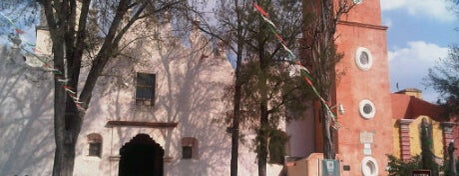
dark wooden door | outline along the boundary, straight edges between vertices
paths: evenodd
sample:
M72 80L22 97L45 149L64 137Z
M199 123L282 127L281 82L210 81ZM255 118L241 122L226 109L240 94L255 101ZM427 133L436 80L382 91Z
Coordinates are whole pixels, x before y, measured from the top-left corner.
M120 153L121 157L119 164L119 176L163 176L163 161L164 151L161 146L154 141L149 135L145 134L137 134L131 141L127 143L120 149Z

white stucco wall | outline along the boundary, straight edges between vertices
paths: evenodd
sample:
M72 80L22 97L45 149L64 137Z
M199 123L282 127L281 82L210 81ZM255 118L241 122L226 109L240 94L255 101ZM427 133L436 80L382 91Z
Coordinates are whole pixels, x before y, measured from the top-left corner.
M233 82L233 70L226 58L214 56L214 50L208 46L207 40L197 32L191 32L189 46L181 45L178 40L171 38L170 33L162 33L163 39L168 39L166 43L160 44L153 40L149 41L140 41L130 48L131 54L136 60L121 58L111 63L107 72L117 74L116 78L112 76L102 77L96 91L79 139L78 149L78 156L76 162L75 175L118 175L118 159L108 159L119 157L120 148L138 134L143 133L150 135L165 151L165 156L171 160L164 163L164 173L171 176L182 175L229 175L230 169L231 139L226 131L227 125L222 123L226 111L233 110L222 102L222 97L227 86L231 86ZM135 72L156 73L156 86L155 103L153 107L135 105ZM177 127L164 129L131 127L113 127L109 128L105 126L108 120L162 122L178 122ZM250 147L241 145L239 171L240 175L257 175L256 155ZM199 154L198 159L185 160L181 158L181 141L182 137L195 137L199 142ZM92 133L99 133L104 137L103 154L101 158L87 156L87 144L86 135ZM275 165L269 165L268 170L269 175L277 175L282 167Z
M139 133L147 134L164 149L166 157L171 160L164 163L164 174L169 176L192 175L230 175L231 137L226 131L227 125L222 123L227 111L233 110L222 99L226 87L233 84L233 69L222 52L215 56L215 50L209 46L206 39L195 31L191 33L189 45L183 46L179 40L172 37L170 33L161 33L161 40L167 42L159 44L157 39L137 41L125 49L130 57L117 57L108 64L95 89L91 103L86 115L77 146L74 175L79 176L90 176L99 175L114 176L118 175L119 149ZM11 59L4 57L9 55L1 52L0 64L0 175L51 175L54 150L53 123L53 92L52 73L28 66L21 61L22 57ZM155 105L151 107L135 105L135 80L136 72L156 73ZM248 142L240 145L239 156L239 175L257 175L256 155ZM171 128L123 127L106 127L107 122L112 120L150 122L178 122L177 127ZM197 159L185 160L181 158L181 141L182 137L195 137L199 142L199 155ZM101 157L88 156L88 146L87 135L93 133L102 134L103 140ZM37 48L42 48L44 54L50 45L46 37L37 37ZM283 166L268 164L268 175L278 175ZM36 33L44 36L47 32L40 31ZM169 26L164 26L160 29L167 30Z
M19 54L17 49L12 49L6 46L0 46L0 149L0 175L11 176L16 175L20 176L27 175L47 176L51 175L52 162L54 155L53 118L53 90L52 75L38 68L31 67L24 64L23 57Z
M306 157L315 152L315 138L314 119L312 106L309 106L306 111L302 113L302 117L298 119L290 121L287 125L286 130L287 134L290 136L287 155L291 157L297 157L302 158Z

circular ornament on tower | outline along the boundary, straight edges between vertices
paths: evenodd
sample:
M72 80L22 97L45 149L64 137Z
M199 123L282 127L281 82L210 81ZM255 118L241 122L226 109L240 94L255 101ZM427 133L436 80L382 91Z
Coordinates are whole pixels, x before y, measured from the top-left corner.
M364 157L361 163L362 171L363 176L377 176L379 171L378 165L376 160L372 157L369 156L365 157Z
M375 116L376 110L375 105L369 100L365 99L361 101L360 100L359 107L359 111L361 116L366 119L371 119Z
M371 53L368 49L363 47L359 47L356 52L355 59L356 64L358 67L360 69L365 71L370 69L372 65L373 61L373 59Z

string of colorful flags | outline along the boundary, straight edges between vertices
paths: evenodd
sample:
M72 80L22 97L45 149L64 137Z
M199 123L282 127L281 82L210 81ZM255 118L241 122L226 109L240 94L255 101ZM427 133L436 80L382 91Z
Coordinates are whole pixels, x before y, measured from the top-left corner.
M0 16L2 16L2 18L10 25L8 26L13 26L13 28L16 32L16 33L20 34L24 34L24 31L19 29L20 28L16 27L15 23L9 18L1 12L0 11Z
M73 86L67 85L69 80L62 71L59 70L52 66L47 60L43 59L40 55L36 54L37 52L41 52L36 49L35 44L29 43L30 42L25 42L26 45L33 48L32 49L33 51L28 50L24 45L19 46L22 50L36 57L39 61L43 63L43 64L42 68L48 71L52 72L55 78L60 84L65 91L73 101L79 111L85 111L85 109L82 105L84 103L78 100L77 93L73 90L77 90L72 87ZM8 23L7 28L9 28L9 32L8 29L3 29L1 30L6 30L6 33L10 33L14 32L18 39L20 39L22 44L22 42L21 35L25 33L25 32L18 27L12 20L2 13L0 11L0 18L1 18L0 22L6 21Z
M299 71L300 75L304 75L305 80L309 85L313 91L320 100L324 107L335 120L336 116L332 111L326 100L319 93L313 83L312 78L308 69L301 65L295 54L288 48L286 43L276 26L269 18L269 14L262 8L258 4L254 2L253 5L260 14L264 21L269 24L271 32L272 32L280 43L284 50L290 55L288 60L290 64L290 69L297 73L298 73ZM50 65L48 62L36 54L34 52L37 52L35 45L27 42L25 43L33 48L34 53L22 47L20 48L27 52L34 55L38 60L44 64L43 68L52 72L58 81L67 93L72 99L80 111L86 110L82 107L83 102L80 102L78 98L74 88L68 85L68 79L66 78L64 73ZM10 27L12 27L17 35L21 35L25 33L24 31L17 27L13 21L2 13L0 11L0 16L5 20L6 20ZM291 76L295 75L295 73L290 73Z
M304 75L304 79L309 85L313 91L315 95L319 98L324 107L329 113L332 117L333 121L337 120L336 119L336 116L331 109L327 102L320 94L314 85L312 80L313 80L310 74L310 72L306 67L302 66L295 54L287 47L287 44L280 34L280 30L278 30L276 26L269 18L269 14L261 7L255 2L253 4L254 8L258 11L265 22L269 24L271 32L273 32L273 33L282 46L283 48L289 55L288 62L289 60L290 65L289 67L290 71L289 75L292 76L300 75Z

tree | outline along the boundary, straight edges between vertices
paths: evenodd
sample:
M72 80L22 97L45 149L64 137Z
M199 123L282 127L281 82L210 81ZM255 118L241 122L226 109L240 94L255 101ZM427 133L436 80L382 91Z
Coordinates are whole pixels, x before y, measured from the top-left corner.
M282 52L282 47L277 40L272 29L260 16L254 9L251 2L235 0L231 1L221 1L216 11L218 22L215 27L208 23L201 25L200 29L215 38L226 46L236 58L235 63L235 85L229 88L227 97L233 106L233 110L228 121L232 125L229 129L232 135L231 175L237 175L238 153L239 138L241 134L240 129L246 127L254 130L258 133L255 142L258 159L259 175L266 175L266 169L268 149L277 152L270 154L270 162L280 163L283 159L285 142L288 138L285 133L277 128L280 119L285 116L286 108L295 109L304 109L304 102L300 103L300 97L309 93L305 83L299 78L289 78L283 63L283 58L288 57L286 52ZM302 31L301 3L288 1L259 1L260 5L269 8L268 12L277 17L274 21L282 26L280 30L285 37L290 47L294 46ZM294 104L292 100L297 100Z
M433 176L439 175L438 174L438 165L435 161L435 157L431 149L432 149L432 138L428 136L430 136L428 128L430 128L426 120L427 119L423 119L421 125L421 168L424 169L430 170Z
M441 58L435 67L429 69L428 77L425 80L426 85L431 87L435 90L440 93L440 98L438 103L444 105L447 109L449 113L458 113L459 97L459 47L456 45L452 45L449 50L448 56L445 58Z
M145 0L121 0L117 1L105 0L84 0L80 1L72 0L37 0L44 11L46 21L50 32L50 36L52 41L53 65L55 76L54 81L55 87L54 96L54 120L56 149L55 154L53 170L53 175L68 176L73 175L73 170L75 154L75 147L85 115L86 110L90 106L91 96L97 81L107 63L121 53L121 43L129 29L137 22L143 19L147 19L156 14L164 12L183 2L179 0L175 1ZM95 16L101 23L100 28L104 34L95 34L89 26L91 16L90 9L91 5L102 7L101 12ZM92 59L87 77L82 77L82 62L85 58L85 52L89 49L94 49L96 54ZM96 36L101 40L96 47L92 47L94 42L88 38L91 36ZM84 85L80 91L78 85Z
M250 128L256 130L256 137L254 141L257 154L258 166L258 172L260 176L266 175L266 163L273 162L277 163L282 161L268 161L268 156L276 156L270 153L270 149L276 149L273 146L285 145L286 139L277 137L282 137L278 126L281 119L288 120L294 116L289 116L288 111L297 111L305 109L305 103L304 99L308 99L310 91L308 91L306 83L297 77L290 78L284 63L289 53L284 51L274 31L278 30L283 37L284 44L294 50L297 43L302 33L303 18L301 11L302 6L301 2L291 1L258 1L258 5L264 8L269 15L270 13L270 20L279 28L275 29L253 8L247 10L246 27L248 31L248 39L246 39L247 50L245 63L243 66L242 77L243 81L242 90L242 99L241 106L243 110L241 113L243 119ZM269 157L273 159L277 157Z
M317 88L319 96L316 100L318 101L322 98L321 102L322 106L320 116L323 121L322 131L324 144L323 143L324 159L335 159L336 154L334 141L335 135L334 127L335 119L333 113L329 110L327 102L330 102L332 87L336 79L335 66L336 64L343 56L336 51L335 38L336 26L342 14L348 13L355 5L351 0L333 0L309 1L303 0L304 8L303 15L312 16L312 20L305 25L302 46L304 55L301 62L304 66L310 70L313 83Z
M38 21L37 15L37 3L33 0L2 0L0 3L0 12L2 12L2 15L0 15L0 34L4 34L5 30L2 30L2 28L9 28L5 25L10 25L9 22L3 22L3 15L7 16L11 22L14 22L15 27L25 27L23 26L29 27L31 26Z
M247 13L244 13L244 3L240 3L239 0L234 0L232 1L221 1L216 6L214 13L215 13L213 18L219 19L217 23L208 22L206 19L206 15L198 11L192 11L195 13L188 16L189 20L195 20L194 17L199 16L201 25L197 25L198 29L212 37L218 44L223 46L236 56L236 60L229 60L234 64L235 70L235 78L233 87L227 88L230 90L227 95L223 95L225 99L231 99L228 104L232 105L233 109L229 116L232 117L232 123L228 130L231 134L232 141L231 150L230 176L238 176L238 160L239 138L240 133L239 131L240 117L241 91L242 85L241 70L242 62L245 52L245 41L247 37L247 30L244 26L247 21L243 20L247 18ZM191 9L195 9L193 6Z
M443 116L447 117L456 116L459 112L459 46L455 44L450 46L448 54L445 58L440 58L436 65L428 70L428 74L426 78L424 78L424 82L427 87L431 87L438 92L440 96L437 103L444 107L445 109ZM453 153L455 149L453 141L448 147L448 156L444 164L443 168L447 175L457 175L455 168L457 169L454 164L455 163ZM453 3L451 9L458 14L459 0L449 0Z
M456 44L452 44L449 48L448 55L444 58L440 58L434 67L430 68L429 67L428 76L424 79L426 87L430 87L437 91L441 95L438 99L437 103L445 107L446 109L445 116L449 116L449 113L457 114L459 111L459 62L459 46ZM450 11L451 10L457 13L455 14L459 16L459 0L448 0L452 2Z
M239 131L241 112L240 108L241 104L241 90L242 86L241 69L244 52L244 41L246 37L247 31L244 27L244 23L243 19L247 18L242 5L238 0L235 0L232 2L221 1L221 3L219 6L217 18L219 19L219 27L221 27L217 35L214 35L230 49L236 55L235 70L234 92L232 101L233 107L231 133L232 142L231 149L231 153L230 176L238 176L238 162L239 140L240 131ZM225 33L233 33L233 35L225 35Z

